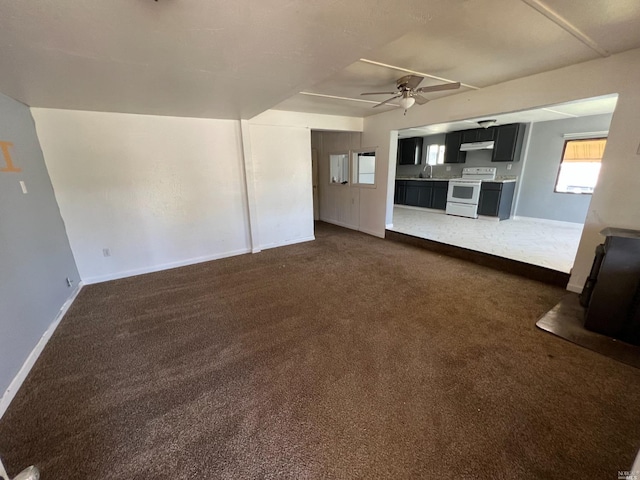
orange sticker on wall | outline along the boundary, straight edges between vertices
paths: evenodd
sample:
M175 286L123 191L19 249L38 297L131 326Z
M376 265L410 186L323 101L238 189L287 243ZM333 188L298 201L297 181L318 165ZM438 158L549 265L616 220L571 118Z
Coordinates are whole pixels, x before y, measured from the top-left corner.
M9 147L13 147L13 143L5 141L0 141L0 149L2 152L6 166L2 168L0 168L0 172L12 172L16 173L22 171L21 168L16 167L13 163L9 149Z

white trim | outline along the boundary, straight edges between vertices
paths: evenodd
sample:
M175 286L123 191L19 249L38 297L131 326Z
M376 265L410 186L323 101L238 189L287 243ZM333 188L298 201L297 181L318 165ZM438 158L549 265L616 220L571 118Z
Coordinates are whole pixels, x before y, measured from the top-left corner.
M383 63L363 58L360 58L359 61L370 64L386 68L400 71L412 74L430 78L447 83L453 83L456 81L445 78L422 72L408 69L401 67ZM481 88L472 85L460 82L461 85L470 89L478 90Z
M578 222L571 222L555 220L540 218L515 215L510 219L517 220L528 220L543 223L550 225L559 226L570 226L574 227L577 225L583 226L585 224Z
M384 232L381 233L378 231L371 230L367 229L359 228L359 231L364 233L370 235L380 238L385 238Z
M250 131L250 123L246 120L241 120L240 123L244 175L250 234L252 249L252 253L258 253L260 250L260 234L258 226L258 222L259 214L256 190L255 169L253 158Z
M393 223L389 223L385 225L385 229L388 230L394 229L393 228Z
M603 138L608 137L610 131L606 130L601 131L590 132L572 133L567 133L563 134L563 138L568 140L575 139L584 139L599 138Z
M583 32L577 27L557 12L548 6L540 0L523 0L523 2L531 7L563 29L585 45L593 50L603 57L607 57L611 54L593 39Z
M351 163L350 168L350 182L353 187L363 188L376 189L378 181L378 165L379 161L378 158L377 147L369 147L371 148L350 149L350 156ZM359 164L357 160L357 155L361 153L367 153L370 152L374 152L374 157L375 161L374 166L374 183L372 184L361 183L354 179L353 177L359 174L359 169L355 166L359 167Z
M578 294L582 293L583 287L583 285L578 285L574 283L569 282L566 288L566 290L570 291L571 292L578 293Z
M446 214L446 210L436 209L409 205L399 204L394 204L394 208L396 207L405 209L409 210L413 210L433 213L440 214Z
M1 419L34 365L51 337L66 313L75 300L82 289L84 284L81 280L77 287L63 305L51 324L43 334L6 390L0 399L0 419Z
M357 102L373 104L379 104L379 101L372 101L363 99L348 97L339 96L323 94L303 91L299 94L310 96L342 100ZM400 105L391 103L387 103L387 105L395 107L400 107Z
M502 220L499 217L495 216L478 215L477 219L482 221L486 221L498 223Z
M235 250L212 255L197 257L189 259L141 268L117 272L109 274L90 277L83 279L84 284L87 285L134 276L175 268L201 263L228 257L244 254L251 253L253 249L246 248Z
M359 229L358 226L351 225L343 222L332 220L327 219L321 217L320 220L324 222L336 225L341 227L350 229L358 231L357 230Z
M525 136L523 140L523 146L520 159L521 163L521 168L519 176L519 179L524 178L524 175L527 168L531 142L533 135L533 123L526 124ZM516 179L516 184L514 188L514 197L510 212L510 218L514 218L516 215L519 207L521 196L523 181L521 180Z
M9 477L2 463L1 458L0 461L0 478L9 480Z
M264 250L274 248L306 242L315 240L315 236L311 234L311 236L293 239L287 240L280 242L264 245L260 246Z

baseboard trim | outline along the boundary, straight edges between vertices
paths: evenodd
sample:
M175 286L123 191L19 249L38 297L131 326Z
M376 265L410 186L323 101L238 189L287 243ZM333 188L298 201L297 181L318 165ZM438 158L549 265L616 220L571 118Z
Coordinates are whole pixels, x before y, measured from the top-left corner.
M84 285L88 285L140 275L157 272L164 270L197 264L210 261L253 252L251 248L244 248L217 254L192 258L187 260L173 262L142 268L123 271L110 274L83 278Z
M379 238L383 238L384 240L385 236L384 231L380 232L372 230L361 228L360 227L359 231Z
M54 319L31 352L18 372L0 399L0 419L2 418L17 393L56 329L84 286L83 282L79 282L77 287L63 305Z
M321 221L326 223L335 225L353 230L358 230L358 227L353 225L348 224L343 222L332 220L321 218Z
M583 285L581 285L569 282L567 286L567 290L571 292L579 294L582 293L583 287Z
M394 204L394 208L398 208L402 209L418 211L434 213L442 214L446 214L445 210L441 209L428 208L424 207L419 207L410 205Z
M299 243L302 243L315 240L315 236L311 234L311 236L294 239L287 240L283 242L280 242L266 245L262 245L261 248L263 250L281 247L284 246L291 245Z
M547 219L534 217L530 217L517 215L515 215L510 218L516 220L529 220L555 226L568 226L572 227L579 226L583 226L583 223Z

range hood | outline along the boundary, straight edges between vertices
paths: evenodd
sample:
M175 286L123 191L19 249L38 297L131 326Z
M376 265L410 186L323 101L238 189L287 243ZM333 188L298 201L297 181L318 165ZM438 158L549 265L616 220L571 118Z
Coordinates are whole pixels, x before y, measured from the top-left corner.
M486 150L490 150L494 148L494 141L484 141L480 142L463 143L460 147L460 151L467 151Z

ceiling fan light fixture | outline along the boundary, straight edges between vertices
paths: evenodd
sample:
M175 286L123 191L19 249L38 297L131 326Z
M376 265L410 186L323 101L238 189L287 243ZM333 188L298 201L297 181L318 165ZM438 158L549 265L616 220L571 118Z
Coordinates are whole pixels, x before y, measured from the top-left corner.
M409 96L403 96L399 101L400 106L404 109L406 110L413 106L415 102L415 99Z
M485 120L476 121L480 126L486 129L496 124L498 120L494 119L487 119Z

